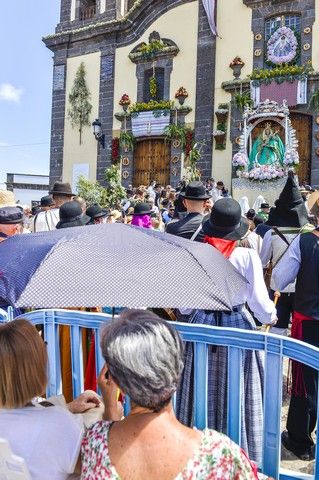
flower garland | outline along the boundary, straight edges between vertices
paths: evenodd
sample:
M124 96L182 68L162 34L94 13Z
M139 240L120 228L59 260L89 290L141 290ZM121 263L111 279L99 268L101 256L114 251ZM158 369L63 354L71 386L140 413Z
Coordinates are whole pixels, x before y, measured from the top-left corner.
M185 153L186 157L188 157L192 149L194 142L194 131L192 130L188 130L186 133L185 149Z
M116 137L112 139L112 163L114 164L119 162L120 158L120 139Z
M236 173L239 178L244 178L255 181L269 181L284 177L286 173L282 167L278 165L260 165L248 171L237 170Z
M279 28L274 32L270 38L267 43L267 60L277 65L279 64L288 63L292 62L295 58L297 54L298 42L294 32L288 27L284 26ZM275 48L278 43L281 39L285 39L289 46L289 52L282 56L278 56L275 52Z

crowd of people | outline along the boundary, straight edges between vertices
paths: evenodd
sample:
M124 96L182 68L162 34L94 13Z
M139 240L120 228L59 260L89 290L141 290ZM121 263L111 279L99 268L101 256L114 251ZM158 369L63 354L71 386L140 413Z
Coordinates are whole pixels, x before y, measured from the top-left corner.
M82 479L126 478L130 469L130 478L157 478L158 468L162 470L161 479L214 478L214 472L219 471L219 478L259 478L255 466L262 462L263 405L263 359L258 351L244 351L241 368L241 443L253 464L237 446L218 433L227 431L227 348L210 346L208 362L208 430L203 433L193 431L194 394L192 384L194 365L194 352L191 343L182 348L180 338L173 328L148 311L125 311L119 320L105 329L101 345L106 364L99 378L105 409L104 419L93 426L82 441L82 458L79 453L83 430L73 426L72 446L65 447L66 463L59 465L59 476L49 478L66 478L66 474L82 471ZM291 172L283 190L273 206L260 196L251 209L246 198L237 201L232 199L223 183L209 179L205 182L180 183L176 189L151 182L149 186L129 187L123 200L109 209L98 205L86 205L85 200L76 196L68 183L56 182L48 196L42 198L40 207L26 221L24 213L13 201L0 205L0 242L11 236L28 231L37 232L104 223L123 223L182 237L192 241L203 242L218 250L241 274L248 282L237 294L231 311L179 310L175 312L177 319L183 322L255 330L261 324L269 325L273 333L290 336L319 347L319 192L299 188ZM317 415L317 374L311 368L292 363L292 391L286 430L282 434L282 444L302 460L314 459L314 432ZM32 409L32 398L43 393L46 378L44 374L25 391L9 393L19 374L5 365L10 355L15 358L19 342L11 339L20 327L26 331L25 338L35 336L35 329L17 321L0 327L0 341L7 342L6 357L0 357L0 367L8 371L0 387L0 432L5 431L10 442L24 458L32 458L30 465L34 470L36 461L23 447L23 434L17 443L9 425L13 420L22 421L16 411L24 406L23 415ZM118 389L129 395L132 401L132 413L123 421L115 394ZM81 402L81 409L94 408L100 400L90 394ZM31 353L23 352L21 358L26 376ZM171 399L176 390L176 419L172 409ZM39 363L46 365L46 357L44 352ZM38 470L33 478L42 478Z

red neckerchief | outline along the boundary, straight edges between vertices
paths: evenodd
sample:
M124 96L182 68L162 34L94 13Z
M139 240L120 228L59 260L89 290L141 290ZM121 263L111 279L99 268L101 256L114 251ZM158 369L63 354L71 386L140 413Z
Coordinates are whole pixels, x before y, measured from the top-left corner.
M227 240L219 238L214 237L210 237L206 235L204 238L204 243L207 243L214 247L218 250L227 258L229 258L233 252L237 245L237 241Z

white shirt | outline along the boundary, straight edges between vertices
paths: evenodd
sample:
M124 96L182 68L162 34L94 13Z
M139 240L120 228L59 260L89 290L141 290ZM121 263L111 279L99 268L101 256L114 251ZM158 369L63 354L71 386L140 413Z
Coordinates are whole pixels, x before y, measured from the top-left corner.
M263 271L261 262L257 252L250 248L236 247L229 259L232 264L242 275L248 282L236 295L233 302L233 306L239 306L247 303L249 307L255 316L261 323L266 324L270 323L278 317L274 303L270 300L263 276ZM180 309L181 313L187 315L191 313L192 309Z
M33 480L66 480L69 474L73 473L79 456L83 433L83 421L80 415L73 415L66 409L56 406L45 408L40 406L34 407L30 406L18 409L0 409L0 436L8 441L13 453L24 459Z
M257 252L252 249L240 247L236 247L229 259L233 265L243 276L249 283L244 286L238 293L235 298L234 305L241 305L247 303L249 307L259 321L264 324L271 323L277 317L275 305L269 298L267 289L264 281L262 265Z
M274 267L275 267L289 246L287 244L282 238L271 229L264 236L262 248L260 253L260 257L262 262L263 267L266 268L271 259ZM298 235L301 229L293 227L280 227L279 230L285 237L290 244ZM280 291L283 293L295 293L295 282L290 283L292 284L287 285L285 289ZM276 287L272 276L270 284L270 288L276 292Z
M55 229L57 224L59 221L59 210L60 209L57 208L53 209L41 212L34 217L32 224L32 229L31 227L32 232L35 232L50 231Z

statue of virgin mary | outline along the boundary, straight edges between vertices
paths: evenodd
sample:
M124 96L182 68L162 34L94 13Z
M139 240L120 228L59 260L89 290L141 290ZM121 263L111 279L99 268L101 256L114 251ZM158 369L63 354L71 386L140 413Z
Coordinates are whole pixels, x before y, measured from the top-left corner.
M253 145L251 152L249 156L249 170L257 166L272 165L278 165L282 166L283 164L285 149L284 145L277 131L273 131L270 123L267 123L262 133L256 140Z

